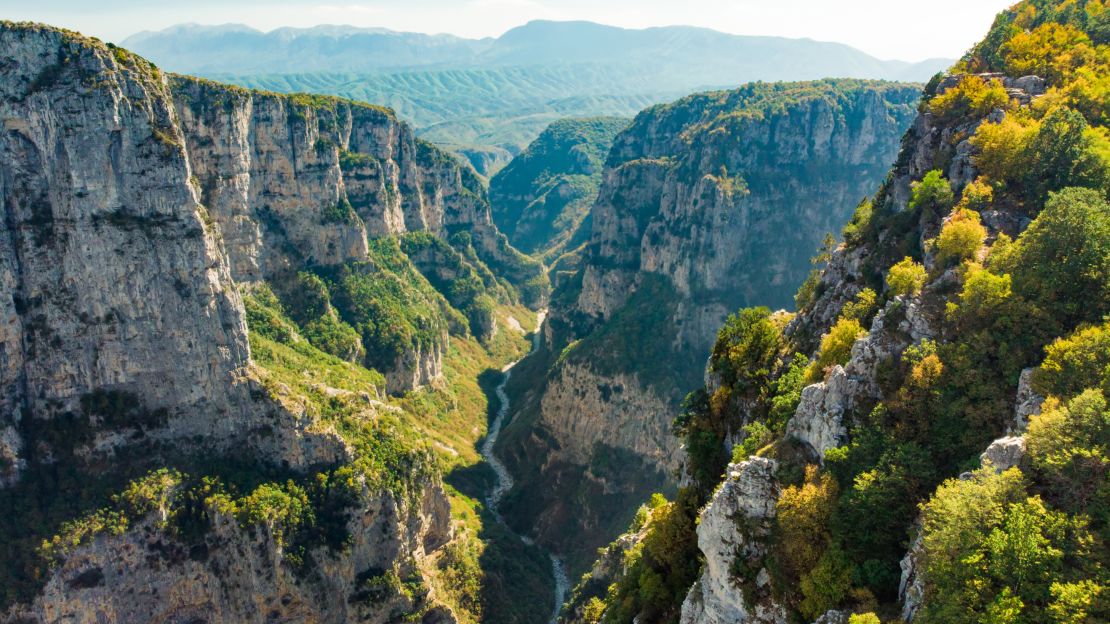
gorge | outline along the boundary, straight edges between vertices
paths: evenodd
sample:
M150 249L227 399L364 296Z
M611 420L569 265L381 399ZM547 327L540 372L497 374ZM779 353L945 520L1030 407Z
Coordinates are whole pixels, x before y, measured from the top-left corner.
M809 82L756 82L654 95L635 116L553 118L547 106L523 114L532 129L499 165L457 143L439 145L388 107L330 95L260 91L167 71L125 48L51 25L0 20L0 623L92 623L775 624L1093 623L1110 621L1110 18L1107 0L1023 0L999 14L983 40L925 84L823 76L851 56L808 61ZM316 41L296 62L378 63L352 81L403 98L402 69L451 91L491 63L503 81L531 58L540 67L517 85L614 87L694 64L707 42L841 51L678 28L637 30L538 22L495 41L329 27L267 36L235 29L184 28L135 38L165 54L182 35L206 73L214 73L227 42L264 40L272 53L250 62L291 65L289 41ZM560 51L562 32L590 31L592 45ZM801 70L752 54L770 72ZM714 58L705 76L729 66Z

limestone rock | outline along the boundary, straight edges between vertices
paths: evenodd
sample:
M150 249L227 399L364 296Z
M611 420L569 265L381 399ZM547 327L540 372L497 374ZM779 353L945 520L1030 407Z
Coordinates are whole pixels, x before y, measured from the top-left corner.
M420 576L430 551L442 545L449 533L450 515L448 502L440 486L430 483L415 506L388 495L367 495L368 505L355 510L348 523L351 539L349 547L335 554L321 547L312 552L321 573L302 580L282 559L282 548L266 525L247 530L235 518L214 512L212 526L199 542L182 543L162 525L156 513L122 535L104 535L77 549L51 576L41 597L0 617L0 621L25 624L63 621L84 624L107 622L208 622L215 624L286 622L365 622L383 624L407 613L417 613L430 607L438 622L455 622L449 611L434 606L434 596L408 596L386 584L374 586L365 583L392 570L402 578Z
M901 574L899 588L899 601L902 605L901 618L906 622L912 622L922 605L924 597L924 579L920 565L920 557L922 552L923 540L921 533L921 523L919 519L915 531L915 537L909 550L900 562Z
M743 590L731 573L736 556L759 562L766 553L765 541L769 533L778 496L778 487L774 477L776 462L765 458L754 457L747 461L730 465L724 482L700 516L698 528L698 545L705 557L705 566L701 576L687 596L682 606L681 624L724 624L747 623L785 624L786 610L769 596L770 576L762 568L756 578L744 580L754 586ZM754 603L748 601L752 598L758 598Z
M786 434L808 444L818 458L823 458L826 451L839 446L846 441L849 425L845 421L845 413L853 399L855 384L849 377L842 366L837 365L828 374L826 381L810 385L803 389L800 402L794 416L788 421Z
M980 457L981 462L984 466L989 465L997 471L1002 472L1020 464L1025 455L1026 445L1024 436L1012 436L998 439L992 442Z
M1014 420L1011 426L1011 433L1020 434L1026 430L1030 417L1040 414L1044 398L1035 392L1032 387L1032 377L1035 369L1024 369L1020 375L1015 400L1015 409Z

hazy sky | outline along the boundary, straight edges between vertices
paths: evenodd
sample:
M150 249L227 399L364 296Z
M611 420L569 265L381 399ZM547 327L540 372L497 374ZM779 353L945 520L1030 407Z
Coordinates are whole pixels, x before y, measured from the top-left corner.
M349 24L421 32L446 32L469 37L495 36L530 19L587 20L632 28L680 24L702 26L737 34L801 37L846 43L884 59L920 60L930 57L958 57L987 31L995 14L1017 0L483 0L165 0L0 0L0 18L41 21L73 29L114 42L138 31L159 29L185 21L206 24L243 23L264 31L283 26L311 26L321 24Z

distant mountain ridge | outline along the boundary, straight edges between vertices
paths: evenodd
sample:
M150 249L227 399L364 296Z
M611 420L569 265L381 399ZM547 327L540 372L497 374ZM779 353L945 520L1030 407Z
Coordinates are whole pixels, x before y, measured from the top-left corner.
M778 37L735 35L703 28L680 26L628 29L581 21L562 22L537 20L512 29L497 38L469 39L452 35L402 32L387 29L329 25L306 28L281 28L266 33L237 23L214 26L182 24L159 31L143 31L124 40L121 44L172 70L197 73L293 73L317 71L384 72L418 68L431 69L595 63L655 63L662 69L673 63L698 63L697 76L674 76L672 80L723 85L758 80L793 80L801 78L850 77L922 81L950 63L951 59L931 59L917 63L879 59L844 44Z

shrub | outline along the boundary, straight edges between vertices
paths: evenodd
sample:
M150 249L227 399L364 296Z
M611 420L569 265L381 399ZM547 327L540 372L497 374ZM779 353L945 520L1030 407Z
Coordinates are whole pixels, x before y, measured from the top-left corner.
M856 208L849 222L845 227L843 231L843 238L846 244L850 246L859 246L869 239L872 233L873 205L870 199L865 199Z
M979 212L989 208L993 199L993 189L980 178L969 183L965 186L961 196L959 207Z
M927 277L927 271L921 264L914 262L912 258L907 257L891 267L887 276L887 285L894 296L912 296L918 294L925 284Z
M787 486L782 490L776 503L773 552L778 568L791 579L797 579L815 567L827 548L829 538L827 525L837 494L836 482L828 473L823 473L813 464L806 467L804 484Z
M1001 82L995 78L987 81L976 75L967 75L962 78L956 86L947 90L931 99L928 104L929 111L940 119L942 123L950 124L964 119L984 117L995 109L1008 106L1009 98Z
M821 339L820 349L816 358L808 368L805 379L807 383L814 383L820 380L826 370L836 365L844 365L849 359L852 347L856 340L867 333L856 319L841 318Z
M859 292L854 300L846 304L842 310L841 315L847 318L857 320L862 324L868 322L877 311L878 305L877 295L873 289L866 288Z
M958 209L945 224L935 242L936 259L939 266L951 266L967 260L974 260L986 238L986 229L981 225L979 213L966 209Z
M913 210L930 211L936 215L947 214L954 202L954 194L949 183L940 170L931 170L919 181L913 183L911 187L911 198L908 206Z
M1010 275L997 275L976 264L969 264L964 277L964 283L958 297L958 303L948 303L947 312L950 319L969 319L977 321L988 317L1000 306L1012 296L1012 281Z
M744 309L730 316L720 330L710 358L709 369L721 375L722 383L740 396L755 398L766 392L769 377L782 343L781 331L771 318L771 311L766 307Z
M798 608L807 619L813 620L839 605L850 592L852 585L852 568L844 553L834 546L827 549L814 568L801 578L799 585L802 597Z
M745 461L755 454L761 449L775 441L775 434L767 426L760 422L756 421L743 427L744 437L742 443L737 445L733 448L732 459L733 463Z
M1046 348L1044 361L1034 374L1033 385L1040 394L1069 398L1088 388L1101 387L1105 390L1110 390L1110 341L1110 325L1105 324L1084 329L1066 338L1058 339Z

